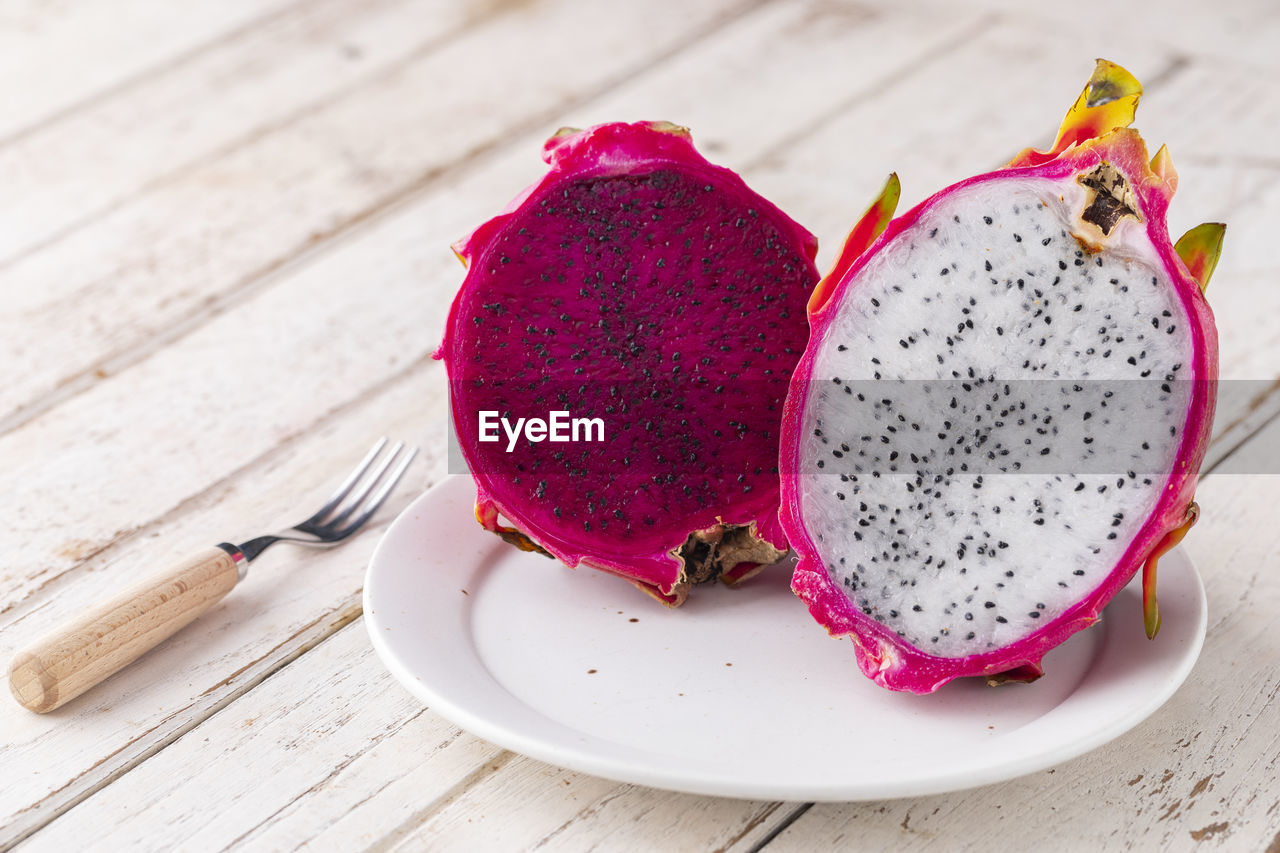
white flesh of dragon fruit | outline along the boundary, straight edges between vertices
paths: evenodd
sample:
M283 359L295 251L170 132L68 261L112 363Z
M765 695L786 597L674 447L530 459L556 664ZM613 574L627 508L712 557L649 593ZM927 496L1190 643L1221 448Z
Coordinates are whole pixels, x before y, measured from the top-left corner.
M1113 570L1156 504L1182 440L1179 427L1187 407L1188 384L1175 381L1191 357L1191 333L1171 283L1145 238L1096 256L1085 252L1067 228L1071 218L1060 181L1009 178L973 185L946 196L869 263L823 337L810 388L801 458L816 467L801 485L809 533L833 556L828 569L865 613L933 656L962 657L1009 645L1058 617Z

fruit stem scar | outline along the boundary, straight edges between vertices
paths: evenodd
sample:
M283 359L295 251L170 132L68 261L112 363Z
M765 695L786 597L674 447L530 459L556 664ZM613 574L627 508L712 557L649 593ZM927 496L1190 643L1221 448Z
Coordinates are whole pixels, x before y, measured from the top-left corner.
M1104 162L1091 172L1078 178L1079 183L1094 193L1081 214L1081 220L1097 225L1104 235L1109 235L1117 222L1126 215L1142 221L1136 209L1136 201L1125 179L1112 163Z

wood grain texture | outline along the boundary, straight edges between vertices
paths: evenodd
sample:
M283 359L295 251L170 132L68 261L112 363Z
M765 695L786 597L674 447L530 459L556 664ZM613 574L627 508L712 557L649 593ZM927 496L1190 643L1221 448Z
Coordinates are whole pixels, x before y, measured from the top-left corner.
M318 849L361 849L435 802L445 802L486 767L510 759L509 754L464 733L423 708L382 671L369 646L362 623L348 625L304 656L307 666L287 666L252 692L272 699L269 706L232 702L212 716L202 727L145 762L146 773L128 773L32 838L24 848L34 850L65 850L85 837L83 820L102 822L93 837L101 849L221 849L240 844L252 849L296 849L322 834L329 840ZM130 799L129 819L119 820L116 814L120 794ZM384 791L386 799L371 808L363 801L371 789ZM186 805L198 799L209 807L193 810Z
M14 697L27 709L41 714L56 709L106 679L190 623L233 589L238 581L238 564L227 552L215 547L202 551L157 574L133 584L111 598L87 609L14 655L9 670L9 684Z
M161 0L125 0L109 4L79 3L52 3L45 0L9 0L0 14L0 131L0 144L39 127L42 123L85 107L106 92L124 88L143 77L159 74L168 67L217 44L244 29L263 24L298 4L300 0L196 0L179 7Z
M485 17L479 10L444 0L375 0L354 4L340 0L314 0L227 35L215 49L200 50L160 74L149 74L6 142L0 140L0 178L8 191L0 200L0 269L92 222L196 164L319 109L343 93L420 56Z

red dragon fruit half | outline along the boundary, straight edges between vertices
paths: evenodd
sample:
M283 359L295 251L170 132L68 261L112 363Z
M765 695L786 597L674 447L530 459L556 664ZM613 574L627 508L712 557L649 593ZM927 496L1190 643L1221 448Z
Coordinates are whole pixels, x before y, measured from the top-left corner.
M730 171L710 164L694 150L686 129L664 123L613 124L557 133L544 148L550 171L455 249L469 269L450 313L440 356L449 372L452 415L461 450L477 485L476 515L481 524L515 546L618 574L671 606L682 604L692 584L719 579L733 584L782 556L788 549L779 524L778 440L790 375L807 341L806 303L817 277L814 238Z
M1036 679L1045 652L1098 619L1100 610L1145 562L1144 601L1149 637L1159 628L1154 594L1156 559L1183 536L1198 514L1193 494L1210 431L1215 400L1218 346L1212 315L1202 294L1221 247L1222 225L1202 225L1172 246L1165 217L1177 178L1164 147L1151 159L1131 123L1142 88L1126 70L1101 60L1049 152L1025 151L1004 168L956 183L890 222L899 195L896 175L851 234L838 260L809 301L811 340L793 376L781 441L783 528L799 559L792 587L832 636L851 636L859 666L869 678L890 689L926 693L960 676L984 676L993 682Z

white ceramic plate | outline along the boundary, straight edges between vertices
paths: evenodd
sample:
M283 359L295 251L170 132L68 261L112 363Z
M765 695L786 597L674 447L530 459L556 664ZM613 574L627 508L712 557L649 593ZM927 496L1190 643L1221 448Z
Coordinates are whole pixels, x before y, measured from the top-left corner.
M419 498L392 525L371 560L364 589L364 615L374 647L394 676L437 713L490 742L550 763L612 779L686 792L758 799L841 801L924 795L1005 780L1076 757L1124 733L1158 709L1184 681L1199 654L1207 624L1204 591L1194 568L1180 549L1163 558L1160 568L1161 635L1153 642L1143 635L1139 587L1131 584L1113 600L1100 624L1077 635L1045 657L1046 675L1036 683L990 688L969 678L928 696L896 695L860 675L849 640L830 639L789 591L786 564L768 570L740 588L700 587L678 611L665 609L623 581L592 570L572 570L539 555L520 552L479 528L472 517L473 485L467 476L452 476Z

